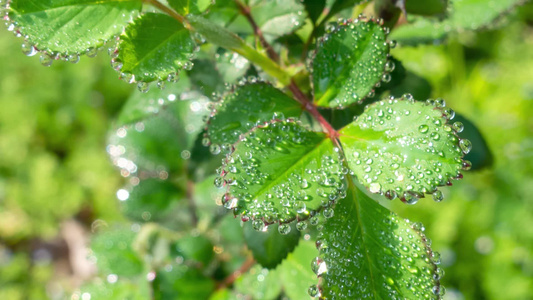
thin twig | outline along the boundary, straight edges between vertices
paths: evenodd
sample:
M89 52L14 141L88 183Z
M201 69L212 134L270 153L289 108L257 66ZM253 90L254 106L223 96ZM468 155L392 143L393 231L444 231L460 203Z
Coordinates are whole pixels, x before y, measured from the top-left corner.
M301 103L303 108L307 111L319 122L322 127L328 134L331 139L335 139L340 135L322 115L321 115L316 106L301 90L293 80L290 84L288 87L293 94L297 101Z
M178 13L174 10L166 6L160 2L156 0L144 0L142 1L146 3L152 5L160 10L165 13L179 21L181 23L185 25L187 22L186 18Z
M215 289L220 289L225 288L230 286L244 273L251 269L251 268L256 262L254 258L250 256L249 256L239 269L235 271L227 277L221 282L217 284L217 288Z
M259 40L261 44L266 50L269 57L274 61L279 62L280 58L279 56L265 38L261 30L253 18L249 7L245 5L239 0L235 0L235 2L239 8L242 15L245 16L248 21L251 25L255 34Z
M191 216L191 220L193 227L197 227L199 220L197 213L197 207L193 197L194 193L194 182L190 180L187 181L186 193L186 197L189 203L189 208Z

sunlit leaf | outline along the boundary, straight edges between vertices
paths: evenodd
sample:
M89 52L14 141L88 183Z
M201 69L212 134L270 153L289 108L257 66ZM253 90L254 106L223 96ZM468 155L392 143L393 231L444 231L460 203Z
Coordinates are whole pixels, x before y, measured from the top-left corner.
M294 226L288 227L289 232L285 232L282 234L278 232L286 227L281 228L276 224L269 226L267 231L257 231L249 221L244 226L244 236L246 244L251 251L255 260L265 268L272 269L279 265L298 244L300 237L300 233Z
M190 14L199 14L207 10L210 5L212 4L213 0L169 0L168 3L173 8L179 13L184 16Z
M500 17L504 15L523 2L520 0L494 0L490 1L468 0L458 0L449 3L449 12L447 18L431 18L413 17L409 18L409 23L398 27L391 34L390 38L399 42L405 45L415 45L421 43L428 43L443 39L448 33L456 31L471 30L494 27Z
M454 0L451 4L453 10L450 17L450 25L457 29L463 29L476 30L491 25L497 18L506 13L518 5L525 1L519 0L491 0L487 1L477 0Z
M100 47L114 36L120 33L128 21L140 11L142 0L112 0L104 1L82 0L62 0L34 1L14 0L9 2L10 12L8 21L13 30L19 31L27 40L39 50L51 53L56 52L66 55L72 54L76 55L88 52L95 53L96 48Z
M343 107L364 99L382 79L389 79L383 77L386 70L386 66L389 50L389 46L386 41L386 34L384 28L372 21L355 20L337 25L333 31L322 38L318 43L316 53L312 63L312 81L316 105L328 107Z
M250 1L251 14L261 30L267 38L275 38L292 32L304 24L305 16L305 9L301 1L295 0L282 0L256 1Z
M258 82L260 83L247 84L242 86L238 86L232 93L228 94L216 108L214 113L208 121L208 129L207 133L212 147L215 153L220 152L218 148L223 144L236 142L241 134L245 133L255 126L274 119L283 119L293 117L299 117L302 112L301 105L297 102L289 97L279 90L266 83Z
M436 187L448 184L452 178L461 178L460 170L464 167L468 168L468 163L463 162L462 158L464 154L470 151L471 145L468 140L460 140L455 130L447 122L448 118L453 117L454 113L451 109L443 108L444 103L439 101L427 102L416 102L407 96L408 99L392 100L385 100L369 105L363 114L358 117L356 121L342 129L340 140L343 146L348 164L360 182L364 184L372 193L384 193L388 198L401 197L406 203L414 203L425 193L434 193L434 198L438 201L442 200L442 194Z
M193 67L191 61L196 43L191 39L190 32L182 24L173 18L164 14L152 13L147 13L126 28L125 34L121 35L118 50L118 56L114 61L114 66L130 82L135 81L140 82L165 81L177 76L182 69L189 69Z
M279 294L281 293L282 285L279 272L276 270L270 270L263 268L259 265L255 265L245 274L238 279L235 283L235 288L239 293L253 298L250 299L258 299L271 300L278 299Z
M332 5L331 6L330 10L332 14L339 12L345 9L352 8L357 5L361 3L368 1L366 0L334 0Z
M250 62L245 58L236 53L224 52L223 54L217 55L216 60L216 67L223 79L227 83L236 83L238 79L244 76L248 70L250 66Z
M279 272L284 292L290 299L306 299L309 297L308 293L308 289L311 285L316 283L316 276L309 266L311 261L318 255L318 252L314 242L302 240L296 248L288 256L276 270Z
M227 192L223 198L224 206L229 209L233 209L235 214L241 214L244 219L254 219L253 223L255 230L262 230L266 224L277 222L288 222L297 218L306 219L316 211L325 209L329 211L328 207L343 195L344 184L342 179L344 175L332 142L324 133L312 132L295 122L283 121L278 121L259 126L247 134L237 143L233 152L228 156L221 172L222 177L215 179L215 184L220 187L225 186Z
M439 259L430 248L427 239L423 233L423 226L404 220L365 195L358 186L350 182L347 197L338 202L335 208L335 215L327 221L326 225L319 235L317 243L320 249L320 256L312 262L312 268L321 279L318 286L312 286L309 290L311 296L320 295L326 299L391 299L395 298L418 299L438 299L443 290L439 280L442 274L437 265Z

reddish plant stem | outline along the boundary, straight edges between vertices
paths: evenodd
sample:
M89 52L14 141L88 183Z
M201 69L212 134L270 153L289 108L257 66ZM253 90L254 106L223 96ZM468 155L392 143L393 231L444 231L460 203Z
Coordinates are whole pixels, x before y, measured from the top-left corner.
M293 80L288 87L293 94L297 101L301 103L303 108L311 114L315 120L319 122L319 123L326 132L331 139L335 141L339 135L338 131L334 129L331 125L320 113L317 108L315 104L308 99L308 98L301 90Z
M223 280L222 282L218 283L216 289L220 289L231 286L242 274L247 272L256 262L254 258L250 256L246 260L241 266L238 270L235 271Z
M179 21L181 23L185 25L187 25L187 20L181 15L174 10L157 1L158 0L144 0L142 1L146 3L152 5L160 10L165 13Z
M239 8L241 13L248 21L251 25L253 29L255 34L259 40L261 44L266 50L269 57L276 62L280 61L279 55L275 52L273 48L266 40L261 30L253 18L251 14L250 8L242 3L238 0L235 0L235 2Z

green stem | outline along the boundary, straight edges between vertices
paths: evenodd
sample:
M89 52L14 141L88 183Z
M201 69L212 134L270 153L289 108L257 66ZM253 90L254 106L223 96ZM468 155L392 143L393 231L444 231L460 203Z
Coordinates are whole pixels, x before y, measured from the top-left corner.
M251 14L250 8L244 4L239 0L234 0L240 11L243 16L248 20L261 44L266 50L269 57L274 61L279 62L280 58L279 56L265 38L261 30L255 21Z

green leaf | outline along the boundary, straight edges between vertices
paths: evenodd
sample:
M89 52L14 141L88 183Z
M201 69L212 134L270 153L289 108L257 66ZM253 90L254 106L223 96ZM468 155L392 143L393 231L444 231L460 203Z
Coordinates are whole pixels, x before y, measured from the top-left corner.
M130 280L120 277L115 277L112 275L104 280L96 280L95 282L82 286L79 293L74 294L78 295L78 299L89 298L84 295L89 295L91 299L98 299L121 300L127 299L130 300L145 300L150 298L150 290L148 282L143 278L137 278L134 280Z
M362 183L373 193L385 193L390 200L398 195L404 202L414 203L425 193L434 193L435 200L442 200L442 194L436 187L448 184L450 179L463 177L459 172L463 167L463 152L469 152L471 145L468 140L460 140L452 126L447 124L448 118L453 117L454 113L451 109L443 109L444 103L439 101L414 102L410 95L398 100L385 100L369 105L363 114L355 121L341 130L340 140L343 146L348 165L355 174L358 180Z
M280 280L279 272L276 270L269 270L258 265L255 265L251 270L237 279L235 283L235 289L242 294L250 297L253 299L272 300L277 299L281 292L282 287L282 283Z
M140 0L111 0L105 1L83 0L58 0L36 1L14 0L9 2L9 18L8 23L13 25L27 40L39 50L51 53L56 52L66 55L75 54L82 54L86 52L92 52L114 36L120 33L128 21L140 11L142 3Z
M233 209L235 214L241 214L244 219L252 218L255 229L262 230L264 226L278 221L282 223L289 222L295 219L306 219L317 211L327 208L342 195L344 187L343 180L344 175L332 142L324 133L313 132L303 127L299 123L288 121L277 121L256 127L247 134L237 143L233 152L228 156L221 172L222 177L217 178L214 183L218 186L225 186L227 191L223 199L224 206L229 209Z
M118 116L117 121L118 126L126 125L134 123L153 117L161 111L177 105L181 109L186 109L190 101L196 98L204 105L208 100L201 96L190 91L190 81L186 74L182 73L178 82L169 84L163 89L154 88L144 93L138 91L134 91L122 107ZM206 113L206 109L203 109L203 113ZM180 100L186 100L181 103Z
M153 13L147 13L126 28L125 34L121 35L118 50L118 56L114 62L115 66L130 82L135 81L140 82L165 81L174 77L179 73L181 69L188 69L192 68L191 60L195 46L195 42L191 38L190 33L181 23L169 16L163 14Z
M360 188L350 182L347 197L338 202L335 208L335 215L327 221L317 240L320 250L320 255L312 264L313 269L321 279L318 292L315 285L309 289L311 296L319 292L325 299L391 299L395 298L410 299L440 299L438 295L444 291L440 285L441 272L437 266L438 256L433 253L423 232L423 226L404 220L367 196Z
M124 214L131 219L135 221L144 222L149 221L156 222L168 216L175 204L184 198L184 192L180 190L173 184L167 180L162 180L158 178L150 178L142 180L136 185L128 189L121 189L117 194L120 198ZM125 195L128 195L127 199Z
M136 252L132 248L132 244L137 234L125 226L117 227L119 226L100 232L94 236L91 244L91 248L96 259L97 265L100 272L105 275L114 274L121 276L133 276L138 275L144 270L143 263Z
M243 232L246 244L253 254L255 260L265 268L272 269L279 265L298 244L300 237L300 233L294 226L288 227L290 225L284 224L281 228L276 224L270 225L266 231L257 231L252 225L250 221L244 224ZM290 232L282 234L279 231L285 228L289 228Z
M226 88L224 80L221 75L216 68L216 65L214 64L212 59L197 59L193 61L194 65L193 69L187 72L190 79L191 83L195 90L200 91L205 95L215 95L224 92Z
M169 0L168 2L170 6L174 9L180 14L184 16L191 14L199 14L207 10L212 3L212 0Z
M312 284L316 283L316 276L309 266L311 261L319 254L314 242L308 241L300 241L299 245L288 256L276 270L280 273L280 279L283 284L284 293L291 299L307 299L309 295L307 290Z
M436 19L421 17L417 17L413 18L409 18L410 23L395 28L390 35L391 40L394 40L403 45L415 45L423 43L431 43L445 38L450 29L448 23Z
M207 112L206 106L208 101L205 97L195 92L182 92L170 88L163 91L155 91L143 96L134 96L129 100L119 118L123 122L135 122L120 127L114 131L110 138L108 149L114 164L120 168L123 175L137 174L143 177L158 177L164 179L168 177L169 172L176 171L180 174L184 169L184 161L190 157L190 151L198 134L204 126L203 118Z
M231 93L225 96L221 103L217 106L214 113L208 121L208 129L207 134L214 150L215 154L220 151L219 149L222 144L230 143L234 143L238 140L240 135L246 133L255 126L274 119L281 119L295 117L299 117L302 112L301 105L293 99L289 97L279 90L266 83L260 82L239 86Z
M447 19L414 17L409 18L410 23L399 27L392 32L390 38L399 42L405 45L416 45L420 43L429 43L434 41L443 39L449 32L467 30L476 30L493 26L496 20L523 2L519 0L510 0L492 1L488 6L487 1L475 0L458 0L450 3L449 15Z
M242 49L245 45L245 43L239 36L214 22L204 18L197 16L192 15L188 17L188 20L193 27L195 31L202 35L206 40L212 43L225 48L233 50Z
M326 4L326 0L304 0L303 3L308 13L309 17L313 23L314 24L315 24L325 8Z
M447 6L447 0L409 0L405 2L405 8L407 12L411 14L426 15L433 15L438 14L445 13Z
M172 264L162 270L157 271L153 284L153 299L157 300L176 299L191 300L204 299L208 299L209 295L215 290L215 284L213 280L203 275L199 270L189 267L184 264Z
M333 4L331 6L329 15L333 15L341 11L349 8L353 8L355 6L359 4L368 1L366 0L334 0Z
M333 107L342 107L363 100L383 78L385 70L389 51L385 30L378 24L372 21L355 20L337 25L335 29L320 40L312 64L312 78L315 102L318 106Z
M191 261L195 261L200 263L204 266L207 266L212 260L214 256L213 245L210 240L206 237L202 235L188 235L181 238L173 245L173 249L172 256L175 257L180 256L186 260Z
M297 0L272 0L268 1L252 0L250 4L251 15L267 39L273 39L290 33L302 26L305 20L305 8L301 2Z
M237 83L238 80L244 76L250 67L250 63L247 59L236 53L227 51L222 54L217 55L216 60L216 67L222 77L224 82L229 83Z
M524 2L521 0L505 0L491 1L489 2L481 0L454 0L451 5L453 9L450 18L450 23L453 28L459 29L476 30L491 25L497 18L513 9L515 7Z

